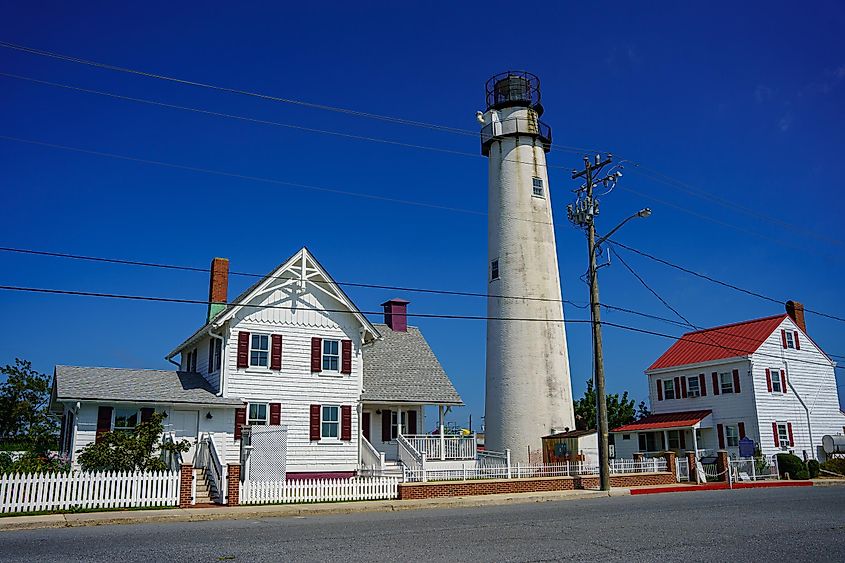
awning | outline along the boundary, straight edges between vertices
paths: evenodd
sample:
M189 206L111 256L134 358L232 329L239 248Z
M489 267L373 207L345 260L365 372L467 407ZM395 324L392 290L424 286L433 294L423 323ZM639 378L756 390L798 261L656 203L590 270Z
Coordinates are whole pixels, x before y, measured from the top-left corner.
M698 411L687 411L668 413L653 414L633 423L624 425L612 430L612 432L650 431L693 427L700 424L706 418L712 414L712 410L702 410Z

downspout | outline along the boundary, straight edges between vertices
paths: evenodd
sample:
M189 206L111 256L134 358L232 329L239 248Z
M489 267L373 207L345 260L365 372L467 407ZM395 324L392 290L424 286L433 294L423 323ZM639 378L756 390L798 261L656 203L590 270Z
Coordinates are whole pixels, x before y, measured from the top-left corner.
M784 360L784 364L786 372L787 385L793 392L805 411L807 420L812 460L816 458L816 453L813 438L810 414L810 410L804 402L800 395L792 384L789 372L788 362Z
M207 332L210 337L221 341L221 354L219 376L218 389L217 396L222 397L224 390L224 372L226 363L225 360L225 355L226 349L224 337L213 333L211 327Z
M174 361L170 356L166 358L167 360L168 361L176 366L177 366L177 368L181 370L181 363Z

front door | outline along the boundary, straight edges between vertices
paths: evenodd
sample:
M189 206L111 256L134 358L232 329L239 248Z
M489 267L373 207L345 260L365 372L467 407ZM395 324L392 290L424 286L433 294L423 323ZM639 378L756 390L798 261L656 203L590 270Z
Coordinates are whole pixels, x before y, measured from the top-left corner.
M199 411L193 410L175 410L170 413L170 419L171 429L175 434L177 441L184 440L188 440L191 445L190 449L183 454L183 461L187 463L192 463L198 436L198 429Z

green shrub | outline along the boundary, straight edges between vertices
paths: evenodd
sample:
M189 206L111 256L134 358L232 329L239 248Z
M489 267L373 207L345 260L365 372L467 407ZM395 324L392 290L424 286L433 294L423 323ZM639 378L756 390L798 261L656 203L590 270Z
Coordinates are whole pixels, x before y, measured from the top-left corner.
M797 480L806 480L810 479L810 475L808 471L805 469L800 469L793 478Z
M830 459L820 465L820 468L840 475L845 476L845 458L833 458L835 459Z
M791 478L795 479L800 471L807 471L806 467L803 461L797 456L787 453L777 454L778 469L781 477L788 473Z
M807 466L810 478L818 478L820 471L820 463L816 460L810 460L807 462Z

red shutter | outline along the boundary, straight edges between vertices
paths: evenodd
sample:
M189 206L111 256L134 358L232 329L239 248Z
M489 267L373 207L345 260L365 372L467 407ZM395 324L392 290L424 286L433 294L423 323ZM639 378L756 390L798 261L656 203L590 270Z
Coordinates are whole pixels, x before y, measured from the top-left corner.
M713 394L715 395L719 395L720 393L719 382L719 377L717 372L712 372Z
M417 411L413 410L406 412L406 420L407 428L406 430L407 434L413 435L417 434L418 430L417 425Z
M686 450L685 436L685 431L683 430L679 430L679 448L683 450Z
M270 370L281 370L282 360L282 336L274 333L271 337L272 343L271 343L270 366Z
M789 445L790 447L794 447L794 442L793 431L791 422L787 422L787 428L789 439Z
M772 379L770 369L767 368L765 371L766 371L766 376L767 388L769 393L773 392L772 381Z
M246 407L242 407L235 410L235 416L234 439L236 440L240 439L242 434L242 429L245 424L246 426L247 418L247 411Z
M311 342L311 372L320 372L322 369L322 339L318 337L312 337Z
M739 439L742 439L746 437L745 429L745 425L744 422L738 422L738 427Z
M269 425L281 425L281 403L270 403L269 407L270 412L270 416Z
M680 377L675 377L674 380L674 398L676 399L680 399L681 397L681 388Z
M723 425L721 424L717 424L718 441L719 449L724 449L725 447L725 442L723 430Z
M662 381L659 379L657 379L656 382L657 393L657 397L658 401L662 401L663 400L663 396Z
M776 422L773 422L772 425L774 441L775 448L779 448L780 447L778 430Z
M785 370L781 370L781 375L782 391L783 393L787 393L787 389L786 378Z
M685 377L681 377L681 388L682 396L683 398L687 398L687 378Z
M706 383L705 373L704 375L703 373L699 375L699 384L700 394L702 397L707 396Z
M250 333L248 332L242 331L238 333L237 368L247 368L249 365L249 345Z
M343 441L351 441L352 431L352 409L350 405L341 405L341 434L340 439Z
M97 426L95 442L100 441L102 435L110 431L111 431L112 417L112 407L106 406L98 406Z
M309 427L310 441L316 441L320 440L321 434L321 405L317 404L312 404L310 407Z
M739 370L737 369L733 369L735 370L732 370L734 386L734 393L740 393L741 389L740 388L740 383Z
M785 350L787 347L786 332L785 330L781 330L782 342L782 346Z
M799 334L798 331L794 331L793 335L795 348L796 350L800 350L800 346L798 334Z
M370 426L371 420L371 412L363 412L362 415L362 432L363 436L368 440L366 441L371 441L371 430Z
M352 374L352 340L342 340L341 343L342 352L341 365L341 374Z
M382 409L381 414L382 438L382 442L388 442L392 440L391 431L391 419L392 415L391 411L386 409Z
M141 419L140 419L142 423L148 422L151 420L152 416L155 411L154 408L142 408L141 411Z

